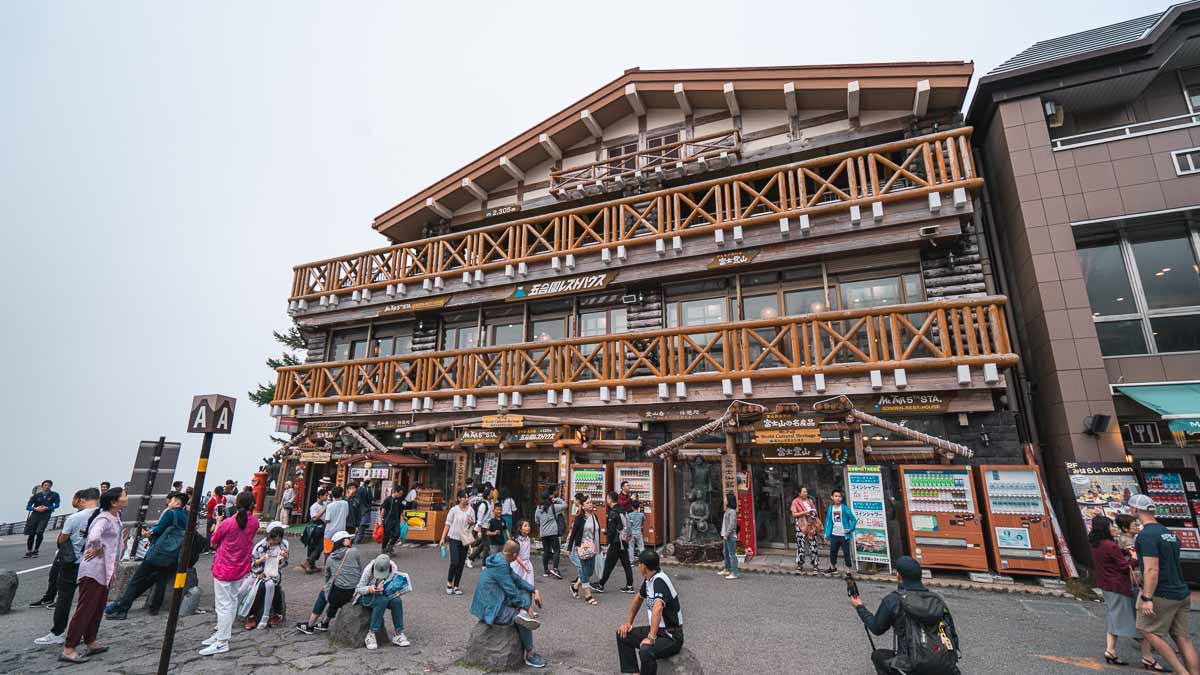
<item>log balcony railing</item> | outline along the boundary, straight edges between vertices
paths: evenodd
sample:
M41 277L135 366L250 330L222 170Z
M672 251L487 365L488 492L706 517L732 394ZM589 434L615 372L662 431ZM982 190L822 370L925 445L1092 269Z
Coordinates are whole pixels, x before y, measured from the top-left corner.
M1001 295L963 300L926 302L859 310L836 311L743 322L528 343L284 367L279 369L272 413L288 415L303 406L305 413L321 413L324 405L337 404L339 412L358 412L358 405L370 403L374 412L394 410L397 402L411 401L412 409L432 409L434 399L453 398L455 406L474 407L480 396L497 396L497 406L520 405L521 395L546 392L548 403L572 403L573 392L599 391L599 401L626 401L630 389L657 386L659 398L668 398L675 383L675 397L686 398L687 383L721 382L725 396L733 395L733 382L740 381L740 395L749 395L747 381L791 378L792 392L803 391L805 377L811 376L813 391L825 392L824 376L868 374L873 384L887 371L894 371L897 384L911 371L938 369L955 371L963 384L963 368L983 368L985 383L998 382L998 369L1018 362L1011 350Z
M601 161L561 171L554 171L550 173L551 192L570 191L596 185L602 185L606 182L620 183L628 179L635 179L660 170L663 172L724 155L740 156L741 146L739 131L733 129L684 140L649 149L607 158Z
M306 309L310 300L337 302L338 295L369 298L372 292L405 295L408 284L419 283L427 290L443 288L443 279L461 275L464 283L482 283L489 272L502 271L507 278L527 273L530 264L550 261L555 269L574 267L576 256L595 255L607 263L624 258L628 247L653 246L663 252L665 239L701 236L734 227L749 228L778 222L782 235L794 224L802 235L809 229L809 216L847 211L856 223L865 207L881 217L883 203L928 197L931 211L940 208L942 193L953 192L955 207L966 204L966 192L983 185L974 169L968 145L971 131L968 127L643 194L563 211L296 266L291 297L293 308ZM724 234L711 234L722 242Z

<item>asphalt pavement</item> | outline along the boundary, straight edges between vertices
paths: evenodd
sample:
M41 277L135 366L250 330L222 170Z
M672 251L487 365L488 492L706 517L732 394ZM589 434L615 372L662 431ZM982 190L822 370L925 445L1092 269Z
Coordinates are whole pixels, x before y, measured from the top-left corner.
M706 568L666 567L682 597L687 647L697 655L708 673L872 673L865 631L846 598L844 583L835 579L751 573L729 582ZM221 672L290 673L302 671L372 673L476 672L458 666L473 619L467 612L480 568L465 571L462 596L448 597L443 593L446 564L433 547L399 550L396 563L413 577L415 590L405 598L406 631L413 644L409 649L383 645L377 650L334 648L323 635L305 636L289 628L305 615L321 583L321 575L305 575L292 566L285 570L284 586L288 594L288 628L246 632L235 626L231 653L205 659L195 653L212 628L212 613L184 618L176 644L173 673ZM1062 674L1128 670L1104 665L1104 605L1074 600L953 589L943 593L959 626L964 656L961 666L965 674L1037 673ZM0 617L0 673L42 673L62 667L77 672L151 673L155 667L165 621L147 615L138 602L127 621L102 623L99 640L112 648L83 667L56 663L56 648L35 646L31 641L49 630L51 612L26 606L45 588L45 571L22 574L13 614ZM596 608L571 599L566 582L536 577L546 599L545 623L534 636L553 673L617 673L614 632L625 616L632 596L617 593L622 574L618 571ZM862 583L863 598L873 609L890 589L886 585ZM200 564L203 607L212 608L209 555ZM10 542L1 542L0 568L14 559ZM875 639L880 646L890 646L890 635ZM1134 658L1131 645L1122 645L1127 658ZM363 546L366 555L377 553L375 545Z

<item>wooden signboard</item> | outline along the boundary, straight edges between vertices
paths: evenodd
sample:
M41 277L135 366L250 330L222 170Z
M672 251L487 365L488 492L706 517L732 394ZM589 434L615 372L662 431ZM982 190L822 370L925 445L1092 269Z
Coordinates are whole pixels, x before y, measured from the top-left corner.
M385 316L411 314L421 311L443 308L450 300L449 294L443 296L417 299L409 301L395 302L384 305L376 316Z
M919 394L907 393L881 394L872 406L871 411L875 413L899 413L903 414L926 413L938 414L947 412L953 397L940 393L925 393Z
M455 465L455 477L454 490L456 496L460 490L465 489L468 471L468 456L466 452L456 452L454 457Z
M482 419L482 427L486 429L507 428L519 428L524 426L524 417L520 415L496 415L484 416Z
M821 439L820 423L823 415L780 413L768 413L759 421L754 424L754 443L760 445L799 445L819 443Z
M552 442L558 440L559 436L559 430L555 427L523 427L510 432L508 439L515 443L544 442Z
M701 419L712 419L717 417L718 413L713 413L697 408L655 408L643 410L641 414L642 421L675 421Z
M299 457L299 462L318 463L326 463L332 460L332 453L319 451L310 451L308 452L302 452Z
M501 431L494 429L470 428L460 429L459 440L464 443L498 443L501 438Z
M760 249L755 248L738 251L732 251L718 254L712 259L708 265L708 269L717 269L748 264L760 253Z
M618 272L604 272L563 279L519 285L514 289L512 294L506 301L517 301L544 298L587 291L592 291L604 289L617 277Z

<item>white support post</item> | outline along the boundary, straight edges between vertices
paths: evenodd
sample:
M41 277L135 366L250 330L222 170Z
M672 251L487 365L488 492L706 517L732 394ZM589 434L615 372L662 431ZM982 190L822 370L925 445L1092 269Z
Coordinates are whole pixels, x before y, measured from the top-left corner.
M428 291L432 289L432 279L428 278L423 279L422 286L423 290Z
M549 156L555 160L562 160L563 154L560 148L552 138L547 133L541 133L539 136L539 143L543 149Z
M398 283L396 286L396 293L400 296L405 296L407 292L406 283Z
M874 221L878 222L883 219L884 211L884 207L883 202L876 202L872 203L872 216Z
M958 187L953 189L953 201L956 208L962 208L966 206L967 202L967 196L966 189L962 187Z
M860 84L858 80L847 82L847 108L848 118L856 121L860 113Z
M611 264L611 249L607 248L603 248L601 254L601 258L603 263L607 264Z
M470 286L473 282L473 275L468 271L464 271L462 274L462 284Z
M617 256L620 261L625 261L627 258L627 251L625 245L617 245Z
M309 415L313 414L312 412L313 408L312 404L305 404L303 414L305 415Z
M591 135L596 139L601 139L603 136L603 129L591 114L588 109L585 109L580 112L580 119Z
M713 230L714 240L717 246L725 246L725 241L724 230L722 229Z
M871 370L869 374L871 386L873 390L878 390L882 388L882 378L880 370Z
M560 271L562 266L561 258L558 256L554 256L551 260L551 266L552 270L556 271Z
M573 393L571 389L563 389L561 398L564 404L569 405L573 404Z
M669 385L666 383L658 383L658 398L661 400L665 400L669 398Z
M528 273L528 268L527 263L522 261L518 263L517 271L520 276L526 276Z
M927 114L931 90L930 81L926 79L917 82L915 92L913 108L912 112L913 116L919 119L924 117Z
M723 94L728 108L732 117L736 117L740 115L740 108L733 82L726 82L723 86Z
M522 404L523 396L521 392L513 392L511 396L511 405L514 407L520 407Z
M741 379L741 384L742 394L745 396L753 396L753 388L751 379L747 377Z
M324 413L324 408L322 403L315 403L313 406L313 414L319 415Z
M984 379L985 383L994 384L999 381L998 368L995 363L985 363L983 367Z
M506 156L501 156L499 160L500 167L516 181L525 181L525 174L523 170L514 163Z
M626 401L627 397L627 388L623 385L616 385L615 398L619 401Z
M810 222L810 218L808 214L803 214L799 216L799 228L802 235L806 235L810 232L811 226Z
M503 408L508 406L508 393L502 392L497 395L497 407Z
M792 387L794 393L801 393L803 390L803 375L792 375Z
M567 254L565 257L565 267L568 269L574 269L576 265L576 260L574 254Z
M636 83L630 83L625 86L624 94L632 110L636 116L640 117L646 115L646 109L642 100L637 91Z
M798 104L794 82L788 82L783 85L783 93L785 102L785 106L788 112L789 118L794 118L798 116Z
M733 397L733 390L732 381L729 379L722 379L722 393L726 398Z
M599 390L599 399L601 402L608 403L610 400L610 388L607 386L601 386Z
M462 408L463 399L462 395L455 394L452 399L452 409L457 411Z
M358 409L358 403L355 401L349 401L347 404L347 413L353 414L357 413Z
M414 397L411 401L411 408L413 412L419 412L421 409L421 399L418 397Z
M547 403L550 405L557 405L557 391L552 389L546 391L547 399Z
M434 402L432 398L428 396L424 398L424 403L423 407L425 411L432 411L434 407Z
M852 223L856 225L860 223L862 218L861 211L861 207L858 205L852 205L850 208L850 219Z
M297 304L298 309L302 311L307 310L309 306L307 299L300 299Z
M474 274L474 279L476 283L483 283L485 280L485 272L481 269L477 269Z
M453 216L453 211L434 198L430 197L425 200L425 207L440 217L446 220L450 220Z
M814 390L818 393L824 393L826 390L826 386L825 375L822 373L815 373L814 376Z
M693 114L693 110L685 91L683 83L675 83L673 87L673 92L678 106L684 114L685 116L690 116Z
M744 233L742 225L735 225L733 228L733 238L735 242L742 242L744 238Z
M907 387L907 378L905 369L896 369L894 372L895 387L902 389Z
M661 256L665 254L665 244L663 239L657 239L655 242L655 249L657 254Z
M466 394L465 407L468 409L475 409L477 404L477 398L475 394Z
M468 177L461 180L461 187L471 193L472 195L481 200L487 200L488 192Z
M676 391L676 397L682 399L686 399L688 395L687 392L687 384L684 382L677 382L675 387Z
M337 414L344 414L347 410L346 406L346 402L338 402L336 408Z
M678 253L682 252L682 237L678 235L672 237L672 248L673 252Z
M336 307L339 303L339 296L335 294L331 294L329 297L329 305Z
M788 218L780 218L779 223L779 229L781 236L786 237L790 235L790 222Z
M381 412L383 407L383 401L379 399L375 399L372 403L372 412L377 413Z
M433 284L434 288L439 290L444 287L444 282L443 278L439 276L434 278Z
M507 278L513 278L515 274L515 267L511 264L506 264L505 266L504 273Z
M392 399L388 399L383 402L383 406L384 412L393 412L395 407L395 401Z
M941 207L941 197L939 192L932 192L928 194L929 213L937 213Z

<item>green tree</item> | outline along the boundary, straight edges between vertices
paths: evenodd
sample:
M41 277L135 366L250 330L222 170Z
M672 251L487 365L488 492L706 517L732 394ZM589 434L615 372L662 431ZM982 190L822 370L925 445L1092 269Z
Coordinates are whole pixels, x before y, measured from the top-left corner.
M305 349L305 342L297 327L293 325L284 334L273 330L273 336L275 340L289 349L299 351ZM259 406L269 405L275 396L275 382L266 383L260 383L255 390L248 393L249 398ZM284 351L279 358L268 358L265 364L273 371L284 366L300 365L303 361L290 351Z

